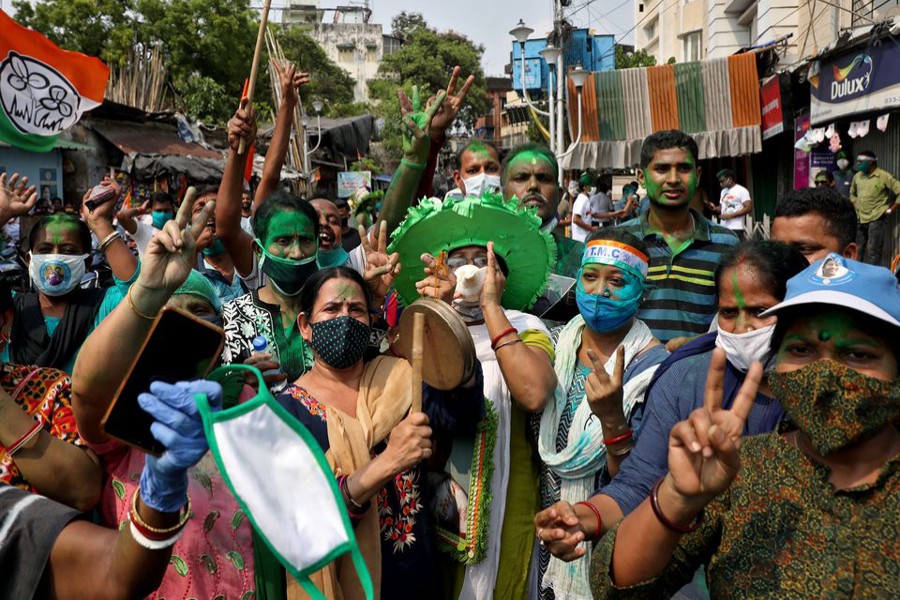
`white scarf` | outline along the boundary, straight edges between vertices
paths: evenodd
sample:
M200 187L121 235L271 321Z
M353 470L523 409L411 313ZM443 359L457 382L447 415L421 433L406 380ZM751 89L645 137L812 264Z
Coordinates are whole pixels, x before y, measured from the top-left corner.
M541 417L538 445L541 459L560 479L560 500L572 503L586 500L594 490L595 478L606 462L606 449L603 443L604 437L599 419L594 418L585 394L579 402L568 431L567 446L561 451L556 453L556 441L560 420L566 409L568 390L572 383L585 320L579 314L567 324L560 334L556 347L555 369L559 383L554 401L548 404ZM542 589L553 588L556 600L590 600L589 572L591 548L590 542L583 542L586 553L582 558L571 562L564 562L552 556L541 583ZM623 385L623 411L627 420L638 402L642 400L656 367L646 369ZM637 354L653 341L653 334L643 321L635 319L624 339L626 369L631 364ZM612 353L603 367L611 375L615 369L616 353Z
M481 363L484 375L484 396L492 402L497 415L497 432L493 455L493 472L490 483L491 503L489 510L488 546L483 560L478 563L466 566L464 580L458 600L490 600L493 595L499 563L501 533L504 520L510 457L510 444L511 396L497 360L486 325L469 326L475 345L477 358ZM516 311L504 310L512 326L519 331L540 330L549 337L549 333L538 317Z

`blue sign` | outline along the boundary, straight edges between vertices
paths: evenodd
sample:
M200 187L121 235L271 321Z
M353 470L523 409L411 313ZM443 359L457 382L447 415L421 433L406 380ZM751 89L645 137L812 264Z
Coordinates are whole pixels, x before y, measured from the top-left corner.
M589 71L606 71L615 69L615 40L613 35L591 35L588 29L572 30L565 46L564 65L565 70L578 66ZM525 89L531 92L540 92L547 89L550 77L549 69L540 53L547 45L547 39L535 39L526 41L524 49L525 65ZM512 53L512 82L515 90L522 90L522 56L521 47L518 42L513 42Z
M811 87L811 124L825 123L839 117L868 112L900 108L900 71L897 67L900 55L897 44L886 44L860 49L835 59L820 62L818 74L811 73L809 79Z

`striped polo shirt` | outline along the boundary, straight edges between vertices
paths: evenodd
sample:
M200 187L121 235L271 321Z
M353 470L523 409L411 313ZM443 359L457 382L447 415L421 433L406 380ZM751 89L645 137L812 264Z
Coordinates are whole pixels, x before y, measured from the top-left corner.
M650 227L649 220L649 211L618 226L644 241L650 251L650 263L647 278L650 290L636 315L649 326L656 338L664 342L676 337L685 336L692 337L707 332L717 309L717 297L714 274L723 254L739 243L737 236L727 228L713 223L692 209L695 225L693 238L674 253L661 234Z

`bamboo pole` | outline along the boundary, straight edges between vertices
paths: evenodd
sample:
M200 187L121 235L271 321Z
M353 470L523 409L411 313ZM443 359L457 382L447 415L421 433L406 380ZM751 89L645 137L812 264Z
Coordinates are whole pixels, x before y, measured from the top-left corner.
M425 314L420 312L413 315L413 338L411 354L412 377L411 386L412 401L411 404L411 412L422 412L422 377L424 354L424 341L425 319Z
M271 0L265 0L263 8L259 30L256 43L249 81L247 99L248 97L247 109L249 110L252 106L259 65L259 61L266 32L268 15L271 3ZM238 155L243 155L245 151L245 140L241 137L238 150Z

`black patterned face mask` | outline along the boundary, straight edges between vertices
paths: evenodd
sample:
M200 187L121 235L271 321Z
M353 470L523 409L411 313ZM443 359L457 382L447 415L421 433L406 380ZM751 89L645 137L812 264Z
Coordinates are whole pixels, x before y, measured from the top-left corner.
M361 360L368 344L371 326L349 316L341 316L335 318L310 324L312 331L311 346L321 360L330 366L337 369L346 369Z
M865 375L831 359L823 359L814 362L800 369L788 372L773 372L768 375L768 383L786 413L802 432L808 436L816 450L822 455L826 456L878 432L891 422L900 412L900 380L884 381Z

